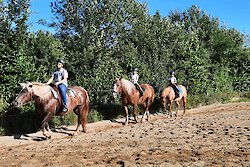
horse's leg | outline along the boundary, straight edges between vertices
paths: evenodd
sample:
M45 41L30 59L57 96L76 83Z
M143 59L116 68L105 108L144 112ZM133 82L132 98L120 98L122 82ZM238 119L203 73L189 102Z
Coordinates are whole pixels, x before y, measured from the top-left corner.
M49 127L49 123L48 122L45 124L45 128L50 135L51 131Z
M150 117L150 115L149 108L146 113L147 115L147 121L149 121Z
M144 122L144 117L146 116L147 112L147 102L144 102L143 105L145 110L143 115L141 119L141 123Z
M186 112L186 97L183 97L183 116L185 116Z
M145 105L144 108L145 106L145 111L142 119L141 122L143 122L143 118L147 115L147 121L149 121L150 115L149 111L149 107L152 103L152 101L148 99L146 103L145 101Z
M136 123L138 122L137 119L136 114L137 104L134 104L133 107L133 113L134 119Z
M179 108L180 104L179 101L175 101L177 107L176 112L176 118L178 115Z
M78 117L78 121L76 129L74 133L73 132L73 136L79 134L77 133L81 130L79 129L82 124L82 126L83 132L87 132L87 118L89 109L89 105L87 104L84 105L78 106L73 110L74 112Z
M128 119L129 121L128 114L128 106L126 106L128 105L124 106L125 114L125 120L124 125L128 125Z
M74 113L76 114L78 118L76 119L78 119L77 126L75 132L71 135L73 136L77 135L79 131L79 128L83 121L83 118L82 107L78 106L80 107L78 107L74 109Z
M167 109L167 104L166 97L162 97L165 99L162 100L163 108L163 112L164 112L168 115L169 115L169 111Z
M171 117L173 117L172 108L172 102L173 101L169 100L168 107L169 112ZM168 116L169 118L169 113Z
M147 117L147 121L149 121L150 117L149 108L151 106L152 102L152 100L148 100L148 102L146 110Z
M49 126L48 122L53 118L53 114L50 112L48 112L46 116L44 118L42 122L42 125L41 126L43 134L45 137L50 139L51 137ZM46 129L48 132L49 133L46 133Z
M87 128L88 118L87 120L89 109L89 104L85 104L85 106L83 108L83 125L82 123L83 132L87 133L85 132L87 132Z

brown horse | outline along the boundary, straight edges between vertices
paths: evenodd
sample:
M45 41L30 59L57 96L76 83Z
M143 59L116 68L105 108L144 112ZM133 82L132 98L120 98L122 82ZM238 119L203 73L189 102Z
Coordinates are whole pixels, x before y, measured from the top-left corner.
M177 107L176 116L178 116L178 112L180 105L179 101L182 100L183 104L183 115L185 115L186 111L186 106L187 92L186 88L182 85L178 85L178 87L182 90L180 91L180 95L179 97L175 99L175 93L172 87L171 86L167 86L163 91L161 94L161 101L163 105L164 111L166 111L167 113L166 106L168 103L168 111L169 109L168 115L169 117L169 112L171 117L173 116L172 109L172 105L173 101L176 103Z
M67 92L68 106L68 112L65 113L61 111L61 95L50 86L46 84L35 82L28 82L30 83L20 84L22 86L22 90L16 98L14 102L14 107L19 107L28 103L29 101L34 100L35 104L36 111L42 116L43 116L43 120L41 126L43 134L46 138L51 138L49 125L48 122L55 116L62 116L68 113L73 110L78 117L78 124L75 133L72 135L76 135L78 133L80 125L82 125L83 131L86 132L87 124L87 117L89 110L89 99L87 91L84 88L75 86L69 87Z
M121 78L117 78L115 81L115 83L113 89L113 97L116 98L117 94L117 93L121 94L121 98L125 111L125 125L128 125L128 105L132 105L133 107L133 115L136 123L137 123L136 112L137 106L138 104L142 105L145 109L145 111L141 120L142 123L144 120L145 115L147 115L147 120L149 120L150 113L149 112L149 108L152 103L154 99L154 95L155 95L153 87L148 84L142 84L140 85L144 90L145 88L144 95L140 97L139 96L139 91L138 91L133 83L125 79Z

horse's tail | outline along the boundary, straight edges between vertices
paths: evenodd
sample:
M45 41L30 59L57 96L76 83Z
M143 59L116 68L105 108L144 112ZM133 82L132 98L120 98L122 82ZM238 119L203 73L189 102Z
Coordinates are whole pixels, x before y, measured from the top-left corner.
M78 87L78 89L80 89L82 95L81 96L80 105L83 105L85 112L87 112L88 114L89 110L89 104L90 102L88 92L82 87Z
M146 87L149 94L148 98L150 98L147 100L150 100L150 104L152 104L154 100L155 96L155 92L153 87L152 86L147 84L147 87Z
M82 122L83 131L86 132L87 130L88 115L89 111L89 104L90 102L88 93L83 87L83 89L85 93L86 98L85 99L83 109L83 124Z
M152 90L152 103L154 100L155 96L155 92L153 87L151 88Z
M84 90L86 94L85 104L88 108L89 111L89 104L90 102L88 93L84 88Z

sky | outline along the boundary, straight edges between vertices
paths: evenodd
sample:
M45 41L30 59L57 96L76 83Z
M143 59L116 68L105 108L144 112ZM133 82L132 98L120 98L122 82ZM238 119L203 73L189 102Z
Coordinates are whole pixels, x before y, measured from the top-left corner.
M143 3L143 2L147 3L147 8L150 15L155 14L157 10L160 11L161 16L168 16L170 12L176 10L180 12L184 11L191 7L192 5L196 5L203 11L207 14L212 17L217 17L221 20L221 25L225 25L228 28L234 28L244 34L250 34L250 0L136 0L139 2ZM30 30L35 32L38 30L48 30L54 33L54 30L38 24L36 22L40 19L44 19L49 22L52 18L51 10L49 6L53 0L34 0L31 4L31 10L33 13L30 17L29 22L32 23Z

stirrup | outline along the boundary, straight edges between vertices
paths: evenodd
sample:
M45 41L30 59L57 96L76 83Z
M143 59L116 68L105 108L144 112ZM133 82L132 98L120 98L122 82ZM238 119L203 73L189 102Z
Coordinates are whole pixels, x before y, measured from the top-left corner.
M67 104L66 106L63 102L62 106L62 110L63 112L67 112L68 111Z
M68 111L67 107L63 106L63 110L61 111L66 112Z

